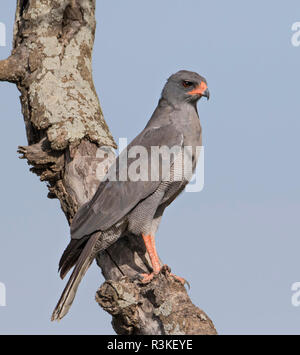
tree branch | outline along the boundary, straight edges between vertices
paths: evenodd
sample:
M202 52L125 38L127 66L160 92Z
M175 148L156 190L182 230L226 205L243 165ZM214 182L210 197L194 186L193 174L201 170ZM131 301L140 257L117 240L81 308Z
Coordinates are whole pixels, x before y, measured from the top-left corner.
M21 80L25 73L24 62L22 59L20 62L20 57L16 55L12 55L8 58L0 61L0 81L6 81L14 83L16 83Z
M114 149L116 145L104 119L92 78L92 56L95 28L95 0L43 0L43 7L39 1L18 0L14 30L14 46L12 56L0 63L0 80L15 82L21 93L21 102L28 142L28 146L19 148L18 152L32 166L31 170L48 184L50 198L58 198L69 224L80 206L91 199L109 167L115 158ZM130 235L122 238L104 252L98 255L97 261L107 282L97 291L97 301L106 310L113 315L113 326L118 334L216 334L215 328L207 316L192 304L184 288L171 276L167 267L146 286L136 280L138 274L151 271L149 260L142 238Z
M118 282L112 281L108 281L97 291L96 300L102 308L113 316L112 324L117 334L127 335L159 335L163 334L170 335L197 335L201 334L212 335L217 335L216 331L212 322L204 312L196 307L191 301L183 285L170 274L170 269L165 265L161 271L149 284L145 285L138 281L132 281L128 277L124 277Z

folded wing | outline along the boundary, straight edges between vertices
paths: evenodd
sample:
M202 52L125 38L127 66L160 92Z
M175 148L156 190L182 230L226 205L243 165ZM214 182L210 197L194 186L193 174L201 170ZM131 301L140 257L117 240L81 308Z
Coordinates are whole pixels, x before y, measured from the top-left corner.
M183 147L183 135L172 124L161 127L148 127L135 138L127 148L127 150L123 151L109 170L105 179L100 184L94 197L87 203L81 207L74 218L71 227L71 235L72 239L79 239L100 230L106 230L123 218L127 214L141 201L145 199L155 191L161 182L163 177L160 173L158 181L131 181L127 174L128 167L136 158L127 158L127 164L119 164L120 161L123 162L131 148L135 146L141 146L147 149L148 168L149 167L148 175L149 179L151 175L150 169L151 165L151 146L160 147L165 146L169 148L176 146ZM111 176L116 175L117 179L120 174L127 177L127 181L108 181ZM175 156L171 155L171 163Z

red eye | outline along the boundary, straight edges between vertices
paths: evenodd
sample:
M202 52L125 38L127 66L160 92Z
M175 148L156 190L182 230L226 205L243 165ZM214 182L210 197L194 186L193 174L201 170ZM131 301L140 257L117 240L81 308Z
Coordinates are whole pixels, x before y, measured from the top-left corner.
M182 84L185 88L189 88L193 86L193 83L189 81L185 81L185 79L182 83Z

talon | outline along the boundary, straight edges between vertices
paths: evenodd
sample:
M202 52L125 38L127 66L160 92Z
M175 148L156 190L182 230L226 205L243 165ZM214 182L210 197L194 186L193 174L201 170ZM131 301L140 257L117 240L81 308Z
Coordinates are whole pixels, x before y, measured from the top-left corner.
M176 275L171 273L170 275L174 277L174 278L180 282L185 286L186 283L187 285L190 290L190 285L188 281L185 279Z
M142 274L140 275L142 278L141 282L145 284L151 282L154 277L155 274L153 273L149 273L151 274Z

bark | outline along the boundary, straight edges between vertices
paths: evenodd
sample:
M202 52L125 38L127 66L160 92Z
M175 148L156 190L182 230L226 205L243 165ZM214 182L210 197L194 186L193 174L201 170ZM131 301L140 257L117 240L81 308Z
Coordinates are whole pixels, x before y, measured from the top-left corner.
M117 281L112 280L106 281L97 292L96 297L96 301L101 305L103 309L110 313L113 317L112 325L118 334L133 335L159 335L163 334L170 335L216 335L216 331L212 322L204 312L192 304L184 286L170 274L170 270L168 266L163 266L161 271L150 283L145 285L137 281L134 282L126 276Z
M95 31L95 0L18 0L16 13L12 54L8 59L0 61L0 81L8 81L16 84L21 94L21 102L28 142L28 146L19 147L20 157L27 160L33 172L40 176L41 181L45 181L49 189L48 198L58 198L69 224L80 206L92 197L110 165L115 158L114 149L116 145L105 122L92 78L92 54ZM126 236L97 257L97 261L107 282L97 291L96 298L97 302L114 317L112 323L117 334L216 334L213 324L205 314L192 304L185 289L170 273L168 267L164 267L159 275L147 285L141 284L137 278L138 273L152 271L142 239L135 236Z

